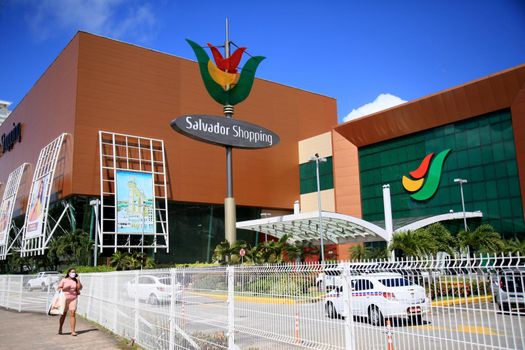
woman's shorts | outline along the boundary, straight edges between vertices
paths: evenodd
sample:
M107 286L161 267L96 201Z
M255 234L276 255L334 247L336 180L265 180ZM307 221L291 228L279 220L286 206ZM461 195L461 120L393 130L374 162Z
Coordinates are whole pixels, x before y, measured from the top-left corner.
M77 308L77 298L73 299L66 299L64 311L67 312L65 311L75 312Z

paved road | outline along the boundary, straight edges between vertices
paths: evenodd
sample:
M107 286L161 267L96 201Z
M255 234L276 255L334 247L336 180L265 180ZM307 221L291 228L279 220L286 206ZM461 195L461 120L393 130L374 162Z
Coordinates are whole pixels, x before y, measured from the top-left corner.
M54 350L67 349L81 350L86 349L92 350L97 349L120 349L117 343L116 339L81 318L77 318L77 327L78 336L74 337L67 333L63 335L57 335L58 323L58 318L47 316L41 313L24 312L20 313L13 311L0 308L0 349L5 350L9 349L26 350L41 349L43 350L50 349ZM64 327L64 331L68 332L69 328L68 319Z
M393 322L392 335L396 349L458 349L501 348L514 349L525 348L525 340L520 338L522 328L525 324L525 319L521 316L497 312L494 304L489 301L468 306L446 307L434 307L432 314L425 316L423 324L415 325L405 322ZM323 301L304 304L273 304L269 303L236 301L235 323L236 327L236 343L244 348L268 349L272 348L287 349L321 348L328 349L344 349L345 320L326 318ZM207 334L224 335L227 331L227 305L224 299L188 292L184 297L183 302L175 306L176 323L181 331L177 331L177 340L186 335ZM141 301L138 305L140 310L137 320L133 312L134 300L129 298L109 319L118 319L118 324L123 327L137 325L139 329L138 339L156 349L166 347L168 342L169 304L149 305ZM386 348L387 335L385 327L372 327L363 319L356 319L354 324L356 341L359 349L373 350ZM43 305L47 294L35 291L24 295L25 302L31 302L35 305ZM134 334L131 327L127 334Z
M505 314L496 311L494 304L487 302L475 306L450 308L442 307L433 308L432 314L426 315L423 324L412 324L406 321L394 320L392 327L392 336L396 349L454 349L471 350L496 348L515 349L525 348L525 340L520 337L521 329L525 324L522 316ZM235 322L236 330L236 343L243 348L251 347L261 349L277 348L282 349L316 348L331 349L344 349L345 321L340 319L329 319L325 314L322 302L306 304L284 305L243 302L236 302ZM227 332L227 306L225 301L201 296L188 295L182 304L177 304L175 311L177 323L184 332L190 335L200 333L214 334ZM364 319L355 318L354 323L357 348L364 350L386 349L388 333L385 327L370 326ZM147 324L167 324L169 305L154 306L141 303L141 327ZM152 327L151 332L162 338L168 336Z

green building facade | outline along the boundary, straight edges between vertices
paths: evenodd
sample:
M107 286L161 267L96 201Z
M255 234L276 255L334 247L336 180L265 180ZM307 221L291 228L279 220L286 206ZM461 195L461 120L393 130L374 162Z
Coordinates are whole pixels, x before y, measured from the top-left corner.
M461 203L460 186L454 182L455 177L469 180L463 186L466 211L480 211L484 214L482 222L490 224L506 237L525 237L525 230L511 114L509 108L491 113L360 148L359 155L361 198L363 219L371 221L384 220L382 184L390 184L393 219L398 219L429 216L462 211ZM424 201L417 201L411 198L411 193L406 191L402 184L402 175L409 176L409 172L417 169L426 155L432 152L436 154L447 149L451 149L443 164L442 174L438 188L432 197ZM472 221L470 228L476 224Z

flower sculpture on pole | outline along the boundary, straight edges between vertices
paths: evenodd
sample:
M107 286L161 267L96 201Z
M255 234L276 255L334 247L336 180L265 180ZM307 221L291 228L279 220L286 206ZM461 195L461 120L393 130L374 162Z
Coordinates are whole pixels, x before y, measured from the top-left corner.
M201 75L206 88L211 97L220 104L233 106L241 102L247 98L252 88L257 68L264 57L260 56L251 57L244 65L240 74L237 69L246 48L238 48L230 57L224 58L220 52L215 46L208 44L213 56L215 63L210 59L208 55L202 47L188 38L187 41L190 45L195 53L198 61Z

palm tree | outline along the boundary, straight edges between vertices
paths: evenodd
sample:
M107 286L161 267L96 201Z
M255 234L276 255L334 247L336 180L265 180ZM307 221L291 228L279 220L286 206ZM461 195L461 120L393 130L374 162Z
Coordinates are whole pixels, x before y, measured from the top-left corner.
M525 240L518 240L516 237L511 239L504 242L506 244L505 251L514 254L518 254L523 255L525 252Z
M306 243L302 242L297 242L296 245L300 250L301 251L300 258L301 262L305 262L308 256L317 256L320 254L320 250L319 246L314 245L311 241Z
M397 233L393 235L392 241L389 247L390 252L396 250L396 256L411 257L423 257L437 253L439 250L437 241L426 229L422 228L414 231L409 231Z
M364 260L365 258L365 249L363 244L358 244L349 248L350 258L352 260Z
M219 243L214 250L214 253L212 258L213 262L218 262L216 263L224 264L228 263L230 259L231 251L230 243L228 241L224 241L220 243Z
M117 252L114 252L110 259L110 266L115 267L117 271L125 270L129 267L129 263L128 254L124 252L124 253L120 251L115 251Z
M496 232L492 226L487 224L483 224L473 231L462 231L458 233L458 240L460 248L468 251L470 255L477 253L497 253L502 252L505 248L505 244L498 232Z
M78 265L87 264L91 253L93 243L89 238L89 234L80 229L78 229L72 232L69 232L59 237L51 242L48 255L49 254L51 259L55 258L66 263L74 263Z
M441 252L445 252L451 255L455 255L457 245L457 241L446 227L440 223L435 223L425 228L428 234L435 242L437 251L433 253Z
M146 254L142 252L133 252L131 256L135 258L132 260L138 262L138 266L134 266L131 268L147 268L145 269L153 268L155 267L155 263L153 259L149 256ZM128 262L130 262L130 259L128 259Z

